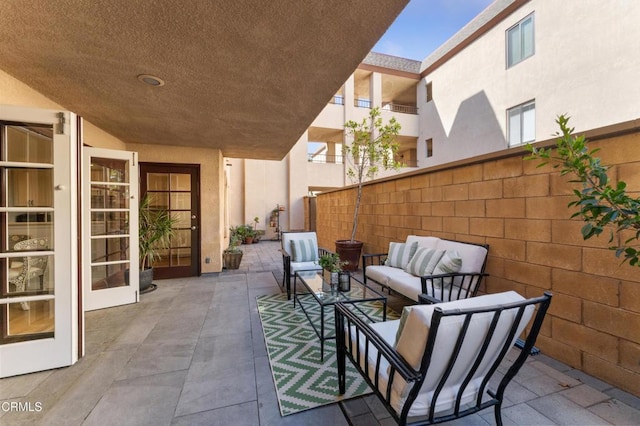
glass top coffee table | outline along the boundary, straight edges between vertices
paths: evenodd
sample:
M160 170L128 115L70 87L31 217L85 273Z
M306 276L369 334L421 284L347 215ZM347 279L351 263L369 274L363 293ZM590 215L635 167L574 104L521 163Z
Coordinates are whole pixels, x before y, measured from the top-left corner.
M293 295L294 308L298 303L321 342L321 360L323 360L324 344L325 340L335 339L335 330L331 327L325 327L326 323L333 318L333 305L337 302L347 302L368 319L373 322L373 318L358 305L363 302L378 301L382 303L382 312L383 322L386 318L387 297L372 289L354 277L350 275L350 291L337 291L338 285L332 290L330 284L324 280L321 271L296 271L294 276ZM315 308L316 303L319 307L320 321L319 327L310 315L310 311ZM298 280L303 286L303 292L298 292L297 286ZM325 311L327 307L331 308L329 317L325 319ZM328 332L325 328L329 328Z

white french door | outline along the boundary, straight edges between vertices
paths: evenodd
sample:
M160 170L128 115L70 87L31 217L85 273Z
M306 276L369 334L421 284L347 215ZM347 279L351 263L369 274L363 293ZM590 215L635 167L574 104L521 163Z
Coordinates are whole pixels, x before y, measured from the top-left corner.
M83 152L83 227L84 243L83 254L84 310L88 311L126 304L139 302L138 227L138 167L135 153L131 152L84 147Z
M76 117L73 113L0 105L0 378L72 365L77 359L78 336L77 223L77 136Z

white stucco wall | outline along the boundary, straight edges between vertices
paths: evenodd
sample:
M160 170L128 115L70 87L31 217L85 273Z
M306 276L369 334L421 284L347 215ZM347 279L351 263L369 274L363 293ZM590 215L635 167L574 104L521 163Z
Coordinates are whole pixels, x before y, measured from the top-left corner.
M418 156L423 167L469 157L506 148L506 109L535 99L536 113L536 140L549 140L557 130L556 116L565 113L573 117L570 123L578 132L640 118L640 81L637 76L640 69L640 26L636 25L640 12L640 2L590 0L555 2L532 0L523 6L441 66L426 76L418 87L420 126ZM531 13L535 13L535 54L507 70L505 59L505 31ZM425 160L424 141L430 137L434 142L434 157ZM425 102L425 82L433 82L433 102Z

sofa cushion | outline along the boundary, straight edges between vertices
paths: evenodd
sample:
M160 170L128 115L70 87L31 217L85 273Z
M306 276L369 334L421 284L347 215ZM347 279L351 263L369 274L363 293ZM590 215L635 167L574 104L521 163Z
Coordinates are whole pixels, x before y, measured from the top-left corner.
M437 264L444 254L445 250L438 250L419 247L405 268L406 271L411 274L417 276L431 275Z
M409 235L406 239L406 244L410 244L414 242L418 242L418 247L422 247L435 249L437 245L441 238L426 236Z
M418 245L417 241L408 244L402 243L391 242L389 246L388 255L384 265L400 268L405 268L408 263L415 253Z
M396 273L392 276L390 276L387 284L389 288L397 292L414 301L418 301L418 295L422 293L421 279L403 270L397 269L397 271L401 271L401 273Z
M463 260L461 267L459 272L466 273L477 273L481 272L484 263L487 256L487 248L478 245L446 240L440 240L437 244L437 249L444 250L456 250Z
M418 305L413 307L409 313L397 345L397 350L416 370L420 367L429 332L432 316L436 307L446 311L454 309L474 309L523 301L525 299L515 292L510 291L433 305ZM465 316L451 316L442 318L436 339L437 356L432 357L425 381L417 399L412 406L409 415L423 415L428 412L435 386L445 370L453 352L465 319ZM473 363L481 343L491 324L493 313L488 312L474 315L459 353L457 363L440 394L436 407L436 412L451 409L455 403L455 391L459 383L464 379L461 367ZM496 326L493 338L485 356L463 396L463 404L472 400L477 396L479 385L497 356L501 347L499 343L507 336L512 323L516 319L517 309L513 309L502 312ZM404 402L408 388L405 381L398 375L394 379L392 387L396 398L391 400L394 408L401 407ZM526 310L510 343L510 347L522 332L533 314L534 306L530 305Z
M401 276L399 277L411 276L408 274L402 269L384 265L372 265L366 267L366 277L374 280L380 284L387 286L391 277Z
M291 254L293 262L305 262L314 261L318 259L318 250L317 241L313 239L309 238L310 239L297 239L291 240Z

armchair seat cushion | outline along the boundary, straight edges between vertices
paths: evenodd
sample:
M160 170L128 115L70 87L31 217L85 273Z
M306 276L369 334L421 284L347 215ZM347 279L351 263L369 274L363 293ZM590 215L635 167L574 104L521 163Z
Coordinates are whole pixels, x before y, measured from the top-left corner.
M305 262L291 262L290 264L291 274L293 275L296 271L311 270L319 270L323 269L318 265L318 263L314 261L309 261Z

